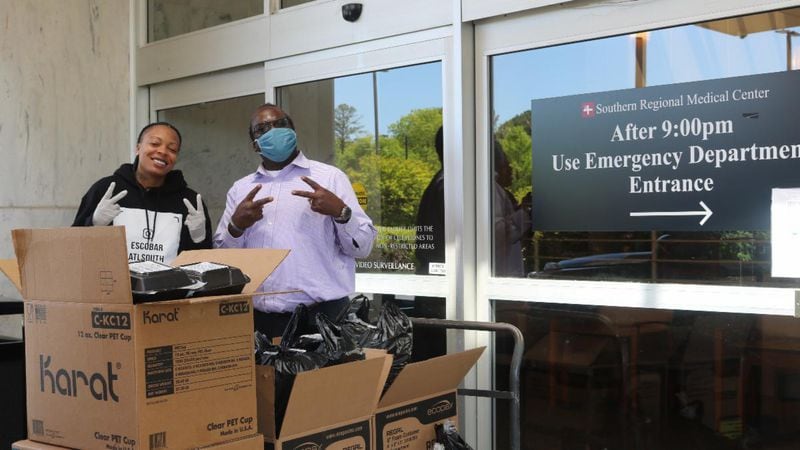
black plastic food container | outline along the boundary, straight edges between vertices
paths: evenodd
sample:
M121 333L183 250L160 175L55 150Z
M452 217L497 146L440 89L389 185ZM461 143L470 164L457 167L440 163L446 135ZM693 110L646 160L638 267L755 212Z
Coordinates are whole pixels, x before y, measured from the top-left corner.
M193 280L205 283L203 287L192 292L193 297L217 295L229 295L241 293L245 285L250 282L250 278L244 274L238 268L212 262L202 262L179 267L183 271Z

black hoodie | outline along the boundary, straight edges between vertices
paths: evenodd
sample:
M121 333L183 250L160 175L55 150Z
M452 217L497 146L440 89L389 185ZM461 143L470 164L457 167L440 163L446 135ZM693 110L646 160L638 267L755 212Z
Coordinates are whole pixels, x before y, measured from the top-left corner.
M180 215L182 219L180 225L180 233L172 236L159 236L162 240L167 239L172 243L179 239L178 253L185 250L211 248L212 244L211 226L207 208L204 203L206 236L200 243L194 243L185 224L188 211L182 199L187 199L191 204L196 206L196 192L188 188L181 171L174 170L168 173L161 187L146 189L139 185L134 176L138 159L132 164L123 164L111 176L103 178L93 184L83 197L72 226L92 226L92 216L99 202L107 190L111 182L116 182L114 194L126 189L128 194L117 203L120 207L130 209L129 213L137 217L141 213L141 220L149 233L150 229L158 230L159 213L175 213L167 216ZM141 244L131 243L132 235L138 236L143 234L143 230L125 230L128 235L128 252L130 260L151 259L161 262L170 263L156 258L141 257L136 246ZM169 220L162 215L162 221Z

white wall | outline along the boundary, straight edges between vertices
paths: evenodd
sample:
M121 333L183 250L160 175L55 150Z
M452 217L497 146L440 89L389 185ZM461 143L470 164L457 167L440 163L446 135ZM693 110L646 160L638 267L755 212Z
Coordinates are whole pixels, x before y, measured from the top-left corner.
M70 225L82 195L95 180L112 172L119 164L130 160L129 135L129 2L117 0L3 0L0 4L0 175L0 258L13 258L10 229L21 227L50 227ZM0 276L0 296L19 297L4 277Z

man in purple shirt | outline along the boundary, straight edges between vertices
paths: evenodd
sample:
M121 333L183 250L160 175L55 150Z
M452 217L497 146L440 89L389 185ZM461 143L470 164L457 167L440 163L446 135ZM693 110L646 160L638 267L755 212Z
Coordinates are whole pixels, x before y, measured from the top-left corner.
M214 233L214 246L218 248L274 248L291 250L286 259L260 287L265 292L295 292L254 298L256 329L270 336L280 336L297 304L304 304L332 318L348 305L348 296L355 290L355 257L365 257L370 253L377 230L360 206L348 177L338 168L306 158L297 147L293 122L285 112L272 103L259 106L252 116L249 131L255 151L261 155L261 163L256 172L236 181L228 192L225 210Z

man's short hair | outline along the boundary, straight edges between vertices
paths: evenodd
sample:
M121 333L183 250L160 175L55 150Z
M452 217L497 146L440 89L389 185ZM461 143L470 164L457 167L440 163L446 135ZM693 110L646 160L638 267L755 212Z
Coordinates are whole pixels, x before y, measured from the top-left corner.
M289 115L280 107L272 103L265 103L256 108L256 109L251 116L250 122L248 126L248 133L251 141L255 141L255 134L253 128L253 118L256 114L265 109L276 109L282 112L287 119L289 123L290 128L295 129L293 121Z

